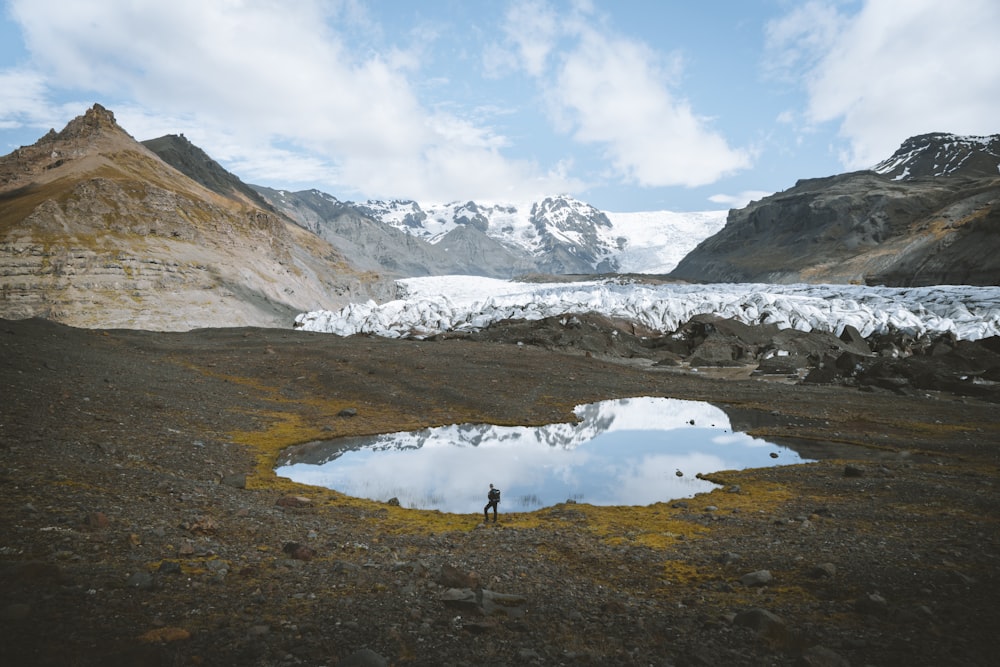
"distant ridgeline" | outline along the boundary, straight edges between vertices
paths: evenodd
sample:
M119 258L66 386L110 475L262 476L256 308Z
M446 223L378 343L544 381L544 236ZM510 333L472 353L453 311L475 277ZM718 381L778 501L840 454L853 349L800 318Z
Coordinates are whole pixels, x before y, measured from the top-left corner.
M210 326L290 326L298 313L391 297L394 278L458 274L508 278L529 274L574 275L645 272L693 282L858 283L897 285L957 284L992 285L1000 284L1000 138L929 134L907 140L897 152L872 170L801 181L792 188L729 212L676 213L665 211L628 214L605 212L563 195L524 205L466 202L432 206L403 201L350 203L315 190L293 193L245 184L180 134L139 143L117 124L113 113L97 104L64 127L0 159L0 318L44 317L76 326L179 330Z

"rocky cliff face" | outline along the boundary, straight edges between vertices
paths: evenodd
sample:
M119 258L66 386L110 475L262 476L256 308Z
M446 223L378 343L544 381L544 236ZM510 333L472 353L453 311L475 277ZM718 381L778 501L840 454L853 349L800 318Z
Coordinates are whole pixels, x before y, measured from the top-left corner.
M792 188L730 212L726 226L683 259L671 275L679 279L707 282L802 282L861 283L906 286L937 284L1000 285L1000 136L959 138L953 135L937 134L911 138L891 157L873 170L800 181Z
M199 327L250 325L287 327L297 313L324 303L345 303L352 289L363 289L367 281L332 246L271 211L240 196L212 191L173 168L122 130L111 112L97 104L58 133L51 131L36 143L0 158L0 318L44 317L82 327L182 330Z

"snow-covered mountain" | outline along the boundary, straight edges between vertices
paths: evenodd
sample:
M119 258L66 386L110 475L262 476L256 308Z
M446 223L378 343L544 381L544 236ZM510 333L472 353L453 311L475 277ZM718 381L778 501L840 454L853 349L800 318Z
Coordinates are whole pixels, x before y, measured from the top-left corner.
M443 204L421 204L411 201L373 201L352 205L370 217L434 244L459 227L470 226L507 245L520 248L537 257L561 251L589 260L595 272L667 273L703 239L724 227L727 211L710 211L686 213L659 211L618 213L601 211L586 203L567 196L557 196L526 205L467 202Z
M458 273L506 278L527 273L565 275L621 272L659 274L671 271L685 254L724 226L727 211L684 213L665 211L633 213L608 213L568 196L549 197L529 204L484 202L420 203L409 200L342 202L328 194L311 191L293 193L257 188L272 204L304 226L330 240L340 239L360 266L375 265L401 276L442 275ZM387 233L395 234L395 242L385 237ZM369 222L368 226L359 225L359 218ZM377 242L373 236L375 229L380 229ZM401 264L402 255L413 260Z
M924 177L964 176L969 177L995 177L1000 175L1000 134L981 136L963 136L946 133L931 133L908 138L892 156L873 167L873 171L898 181Z

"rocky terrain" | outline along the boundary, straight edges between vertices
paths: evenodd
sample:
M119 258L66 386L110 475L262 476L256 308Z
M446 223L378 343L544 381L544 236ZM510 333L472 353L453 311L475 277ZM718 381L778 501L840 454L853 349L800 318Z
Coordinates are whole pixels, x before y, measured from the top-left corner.
M377 277L360 274L337 249L251 198L255 193L213 183L215 191L177 171L123 131L110 111L96 105L59 132L52 131L34 144L0 158L0 315L10 318L40 316L78 326L181 329L228 324L284 326L299 312L325 302L339 304L377 292Z
M997 285L1000 276L1000 135L968 138L937 134L911 138L892 156L873 170L800 181L793 187L731 212L725 228L699 245L681 261L670 276L679 279L704 282L768 282L773 283L822 282L908 286L946 284Z
M99 104L64 128L0 160L0 664L21 665L718 665L992 665L997 630L1000 427L996 419L1000 361L998 341L891 335L863 338L849 327L838 337L698 316L666 335L588 312L534 321L507 320L471 334L444 333L421 341L306 333L288 328L297 312L378 295L387 262L408 274L425 261L418 237L385 227L317 192L296 201L297 225L269 193L247 187L180 136L138 144ZM276 477L272 467L285 447L311 441L461 423L540 424L571 420L578 404L634 395L710 401L727 412L733 427L795 449L814 464L708 474L719 487L711 493L639 507L601 507L569 502L530 513L502 513L500 523L482 524L479 505L462 515L423 511L358 499ZM808 181L738 212L711 244L731 244L701 267L733 272L769 269L765 280L882 280L960 282L995 280L996 178L988 175L990 143L931 137L910 143L878 172ZM571 253L544 240L582 232L577 208L554 198L540 209L535 241L566 272ZM476 257L486 236L476 212L466 205L464 222L448 232L449 254ZM353 265L353 250L363 236L368 264ZM927 160L948 165L948 174L924 173ZM952 159L955 145L977 157Z
M842 379L828 384L800 381L826 364L754 374L767 359L749 362L778 333L704 319L690 323L675 343L649 347L624 337L624 324L581 316L577 327L510 321L470 337L412 341L251 328L201 330L184 333L76 329L40 320L0 321L0 504L0 663L14 665L991 665L998 628L1000 497L997 492L1000 436L995 401L920 384L917 362L942 365L950 353L987 369L997 361L992 340L968 350L937 340L922 354L920 341L801 338L802 358L830 349ZM720 486L712 493L640 507L602 507L569 503L525 514L501 512L499 523L482 524L479 505L463 515L418 511L292 484L270 472L280 450L293 443L454 423L538 424L571 419L575 404L639 395L708 400L726 411L734 428L793 447L816 463L709 475ZM864 381L835 361L882 345L899 369L891 382ZM889 345L915 352L892 357Z

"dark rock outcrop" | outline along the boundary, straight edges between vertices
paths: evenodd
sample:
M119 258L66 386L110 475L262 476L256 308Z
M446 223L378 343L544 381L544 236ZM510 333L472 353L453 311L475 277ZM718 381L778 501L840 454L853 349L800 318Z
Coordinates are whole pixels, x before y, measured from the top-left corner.
M1000 285L1000 136L959 138L948 135L926 135L908 140L893 157L877 166L875 170L800 181L793 187L731 212L724 230L707 239L680 262L671 277L703 282L858 283L910 286L938 284Z

